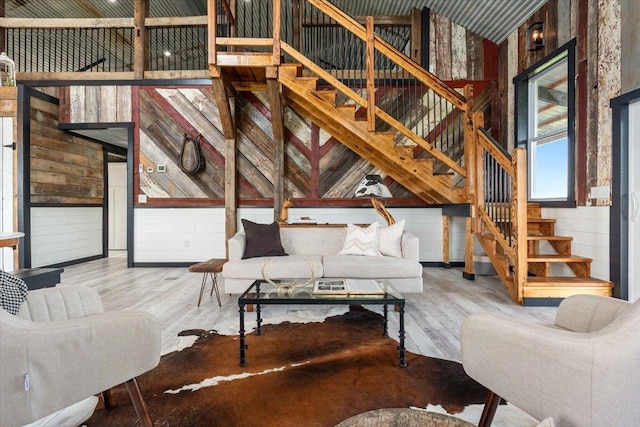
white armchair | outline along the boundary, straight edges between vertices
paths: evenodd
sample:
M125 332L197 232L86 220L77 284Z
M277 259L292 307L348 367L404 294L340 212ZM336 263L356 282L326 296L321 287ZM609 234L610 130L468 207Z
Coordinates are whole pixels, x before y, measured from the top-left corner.
M558 309L554 325L550 326L531 324L502 315L486 313L471 315L463 323L460 336L464 369L470 376L490 390L480 425L490 425L500 398L504 398L539 420L551 416L556 426L640 426L640 301L633 304L612 298L589 295L577 295L565 299Z
M157 319L149 313L138 311L104 312L98 292L86 287L65 286L31 291L15 316L0 308L0 424L5 427L20 426L40 419L93 395L106 391L119 384L125 383L142 425L151 427L151 421L136 381L135 377L157 366L160 356L160 328Z

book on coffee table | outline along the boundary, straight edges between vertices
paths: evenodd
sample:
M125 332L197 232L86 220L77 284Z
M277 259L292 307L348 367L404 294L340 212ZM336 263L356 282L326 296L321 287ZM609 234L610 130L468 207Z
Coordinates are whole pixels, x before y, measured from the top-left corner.
M317 280L314 285L313 293L321 295L383 295L385 292L374 279L335 279L333 280Z

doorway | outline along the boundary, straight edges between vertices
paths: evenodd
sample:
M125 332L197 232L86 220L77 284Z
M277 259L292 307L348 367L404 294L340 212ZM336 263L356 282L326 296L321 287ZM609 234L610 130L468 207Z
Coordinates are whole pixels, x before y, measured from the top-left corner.
M108 162L108 244L109 256L111 257L114 251L122 252L127 250L127 165L123 162Z

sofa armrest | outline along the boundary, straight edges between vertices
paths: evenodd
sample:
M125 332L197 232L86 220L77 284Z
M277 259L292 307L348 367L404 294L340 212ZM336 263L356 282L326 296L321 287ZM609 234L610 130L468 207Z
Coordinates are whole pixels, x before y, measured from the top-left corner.
M228 260L241 260L245 250L246 242L246 236L244 232L240 231L228 240Z
M51 322L32 322L0 312L3 339L0 345L0 353L2 358L0 392L2 399L1 414L19 425L36 420L88 397L120 384L157 366L160 358L161 342L159 321L151 314L140 310L103 313L87 317ZM26 378L28 373L28 388Z
M560 305L556 314L555 325L571 331L585 333L597 331L608 325L620 314L621 314L633 305L626 301L597 295L575 295L564 299Z
M419 241L418 237L408 232L403 232L401 243L401 246L403 259L413 260L419 263Z
M482 313L468 316L463 323L460 335L462 361L465 372L476 381L539 420L552 415L555 419L563 413L575 422L566 425L590 425L586 422L591 409L594 356L594 338L588 334L578 334L565 330L526 322L496 313Z
M39 322L57 321L83 317L104 312L102 302L98 292L93 289L86 286L59 286L52 288L48 288L31 291L28 293L25 301L21 306L17 316L24 319Z

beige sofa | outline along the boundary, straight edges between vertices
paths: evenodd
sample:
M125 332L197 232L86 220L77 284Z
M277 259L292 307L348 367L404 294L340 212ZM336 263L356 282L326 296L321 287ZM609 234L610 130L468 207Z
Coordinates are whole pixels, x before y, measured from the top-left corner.
M226 294L242 294L255 280L262 279L262 269L265 262L271 257L268 267L268 276L273 279L310 278L310 261L314 267L316 278L361 278L388 279L401 293L421 293L423 288L422 275L422 267L419 261L419 239L411 233L404 232L401 240L402 258L386 256L371 256L339 255L338 252L342 249L346 233L346 227L319 227L284 227L280 229L281 242L288 256L250 258L241 260L245 247L245 234L241 230L229 240L229 260L223 267L224 286Z

